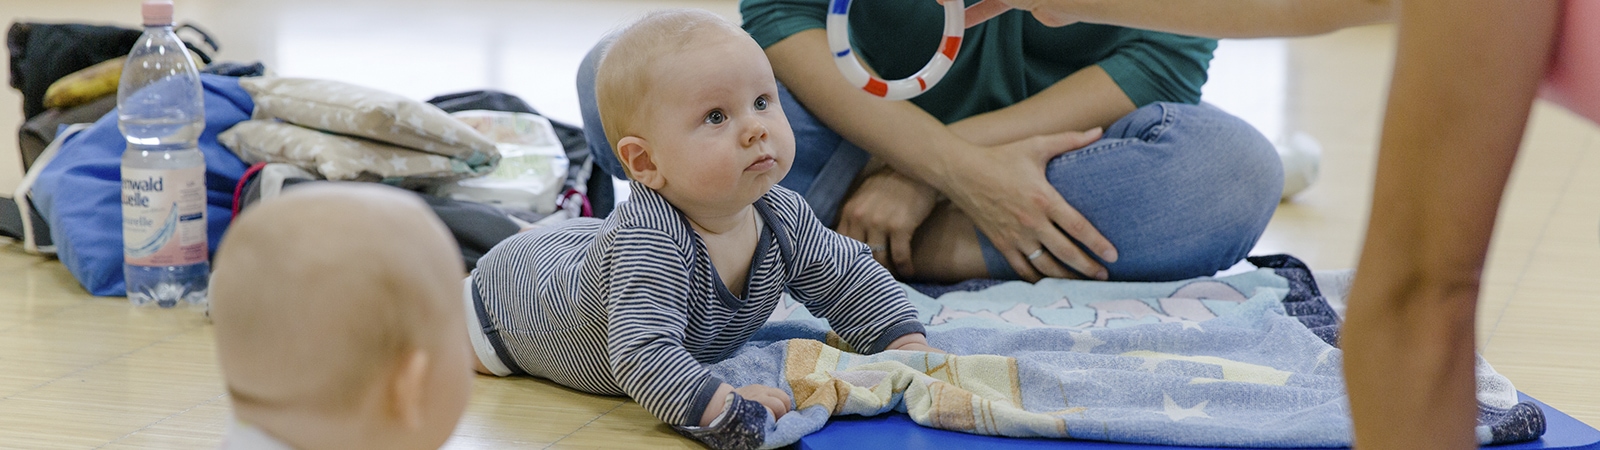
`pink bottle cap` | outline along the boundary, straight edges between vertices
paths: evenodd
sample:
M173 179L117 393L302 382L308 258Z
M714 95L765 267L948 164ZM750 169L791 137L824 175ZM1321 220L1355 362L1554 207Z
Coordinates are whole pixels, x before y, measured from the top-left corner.
M160 26L173 24L173 5L172 0L145 0L142 4L141 10L143 18L143 24L146 26Z

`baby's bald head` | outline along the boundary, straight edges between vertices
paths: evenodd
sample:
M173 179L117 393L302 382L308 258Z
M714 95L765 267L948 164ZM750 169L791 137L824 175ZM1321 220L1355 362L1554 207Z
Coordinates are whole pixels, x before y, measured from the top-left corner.
M248 209L233 223L217 254L211 293L219 362L236 409L312 411L336 415L357 407L390 378L408 354L421 350L433 357L433 362L468 367L454 355L465 356L465 327L460 295L463 268L459 254L444 226L416 195L381 185L330 183L299 187Z
M595 90L598 112L608 141L615 153L620 139L630 135L644 135L645 126L643 118L648 116L653 94L658 90L674 88L660 85L659 74L673 69L671 63L680 52L693 51L706 43L735 39L754 41L745 31L721 17L707 11L692 9L654 10L639 20L614 32L614 37L604 50L596 70Z

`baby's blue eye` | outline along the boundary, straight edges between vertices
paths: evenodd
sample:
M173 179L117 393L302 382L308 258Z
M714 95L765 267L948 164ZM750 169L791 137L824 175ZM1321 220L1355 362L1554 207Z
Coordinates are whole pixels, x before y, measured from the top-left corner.
M703 122L714 125L719 124L725 121L726 119L725 115L720 111L714 110L707 114Z
M768 106L768 102L767 98L763 96L757 98L754 104L756 110L765 110Z

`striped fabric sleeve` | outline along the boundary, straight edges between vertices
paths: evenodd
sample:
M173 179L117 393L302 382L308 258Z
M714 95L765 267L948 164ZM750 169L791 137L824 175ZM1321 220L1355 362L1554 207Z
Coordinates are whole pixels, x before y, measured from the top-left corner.
M660 420L671 425L697 426L705 408L722 381L712 375L682 346L688 319L686 302L692 297L689 286L690 275L679 246L663 231L644 228L627 228L619 231L613 242L610 280L606 280L608 294L605 300L609 316L606 345L612 376L622 390Z
M824 227L798 195L785 191L789 195L773 196L777 205L794 220L795 275L789 286L792 294L815 315L826 319L834 330L861 353L870 354L882 351L896 339L907 334L925 332L914 306L909 302L903 289L886 269L875 261L866 245Z

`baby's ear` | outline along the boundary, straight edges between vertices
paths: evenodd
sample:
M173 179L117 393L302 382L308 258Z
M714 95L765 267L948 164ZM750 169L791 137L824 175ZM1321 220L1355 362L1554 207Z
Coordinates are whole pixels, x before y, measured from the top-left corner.
M620 161L628 170L630 178L653 189L659 189L664 185L665 181L653 159L653 149L647 140L636 136L626 136L618 141L617 146Z
M424 396L424 392L429 370L429 358L427 352L420 350L414 350L406 355L399 364L395 373L391 374L387 388L388 392L390 412L405 428L415 430L426 426L423 422L426 416Z

